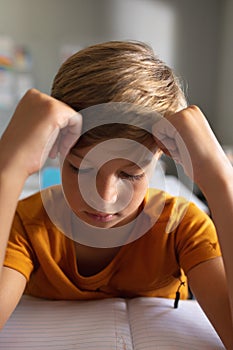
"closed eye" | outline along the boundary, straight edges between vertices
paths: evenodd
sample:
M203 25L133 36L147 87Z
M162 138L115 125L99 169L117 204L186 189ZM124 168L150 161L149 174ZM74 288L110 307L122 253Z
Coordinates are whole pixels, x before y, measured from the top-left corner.
M122 179L126 179L133 182L134 181L139 181L144 178L145 174L144 172L140 174L129 174L125 172L121 171L123 172L120 172L120 176ZM71 163L69 161L69 167L70 167L72 172L76 174L86 174L93 170L92 168L79 168L75 166Z
M121 178L127 179L131 181L139 181L144 178L145 174L144 172L140 174L134 175L135 174L130 174L123 172L120 173Z
M69 165L71 169L72 172L76 174L84 174L89 172L93 169L89 168L79 168L74 166L73 164L69 163Z

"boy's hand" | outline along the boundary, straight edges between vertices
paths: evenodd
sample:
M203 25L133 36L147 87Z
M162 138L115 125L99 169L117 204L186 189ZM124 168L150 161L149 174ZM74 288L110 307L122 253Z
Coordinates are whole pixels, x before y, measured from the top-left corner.
M203 114L197 106L189 106L189 107L172 115L166 116L153 126L153 132L156 142L163 151L183 166L185 172L190 177L200 186L205 185L213 175L221 172L222 167L224 167L227 161L225 154L216 138Z
M22 174L26 177L39 170L43 165L48 156L56 157L57 153L65 154L79 137L81 132L82 120L81 115L68 106L64 103L53 98L34 89L26 93L19 103L9 124L0 141L0 158L1 166L10 166L14 163L17 164L17 168L18 174Z

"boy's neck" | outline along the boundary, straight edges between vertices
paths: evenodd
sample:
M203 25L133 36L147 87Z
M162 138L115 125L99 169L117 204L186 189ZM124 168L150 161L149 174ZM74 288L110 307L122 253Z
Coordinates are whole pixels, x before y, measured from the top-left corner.
M75 250L76 254L77 266L79 274L85 277L89 277L94 275L100 272L109 265L109 264L115 257L121 248L122 247L104 248L99 248L86 246L79 243L75 242Z

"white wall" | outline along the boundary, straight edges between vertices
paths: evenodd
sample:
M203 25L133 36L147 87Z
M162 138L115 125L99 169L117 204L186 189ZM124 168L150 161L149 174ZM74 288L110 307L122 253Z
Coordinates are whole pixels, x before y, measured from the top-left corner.
M16 43L23 44L28 46L32 54L34 62L34 68L33 70L37 87L45 92L49 92L51 81L60 64L59 57L59 51L62 44L69 44L86 45L95 40L96 36L96 15L99 11L96 11L96 1L92 0L19 0L0 0L0 34L10 35Z
M222 36L222 43L220 49L222 53L220 63L220 75L219 80L217 106L217 110L216 129L220 139L226 144L230 144L233 145L233 0L227 0L225 3L224 14L224 18Z
M50 93L50 89L53 78L57 71L60 65L60 49L62 45L67 44L81 46L85 46L101 40L98 34L100 19L103 16L98 14L101 9L95 0L6 0L0 0L0 35L11 37L17 45L25 45L30 50L33 60L33 66L32 73L35 83L35 87L46 93ZM7 124L17 102L8 110L0 109L0 136Z
M166 61L169 65L173 66L175 58L175 46L176 12L174 7L162 1L140 0L120 0L116 1L112 0L106 0L106 5L108 8L109 18L111 21L111 32L110 36L107 34L105 39L128 40L138 40L143 41L151 45L161 58ZM106 34L108 32L108 28L106 28Z

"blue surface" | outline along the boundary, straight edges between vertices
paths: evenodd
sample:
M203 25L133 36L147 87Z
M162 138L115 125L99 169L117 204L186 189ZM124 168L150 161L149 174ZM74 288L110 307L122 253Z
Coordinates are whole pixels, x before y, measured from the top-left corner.
M41 188L46 188L51 186L56 185L61 183L61 180L60 169L55 167L45 167L41 172Z

